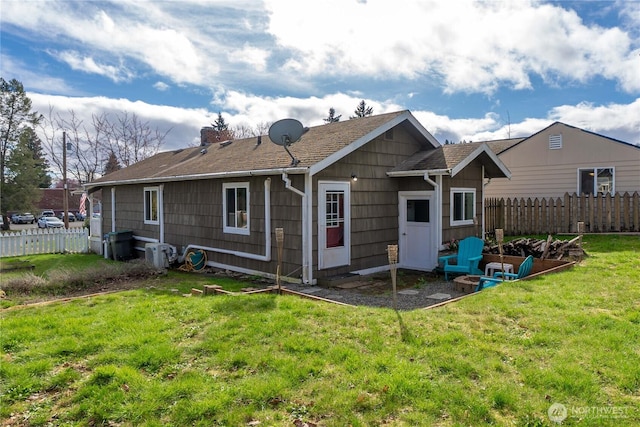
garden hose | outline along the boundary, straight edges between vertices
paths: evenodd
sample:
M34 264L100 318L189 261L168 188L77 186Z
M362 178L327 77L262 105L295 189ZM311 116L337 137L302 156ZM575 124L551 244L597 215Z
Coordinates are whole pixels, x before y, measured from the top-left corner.
M203 249L199 249L195 251L188 251L185 257L185 263L178 270L191 272L192 271L199 272L203 272L205 267L207 263L207 258L206 253Z

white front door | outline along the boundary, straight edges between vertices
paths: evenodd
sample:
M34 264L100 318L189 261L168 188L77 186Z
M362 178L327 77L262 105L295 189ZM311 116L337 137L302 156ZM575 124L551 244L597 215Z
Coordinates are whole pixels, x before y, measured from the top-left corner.
M404 268L410 269L432 271L437 265L437 257L438 249L435 240L437 225L437 217L435 219L434 192L399 192L399 256L398 265Z
M325 269L350 264L350 184L346 182L325 182L319 181L318 186L318 260L319 269Z

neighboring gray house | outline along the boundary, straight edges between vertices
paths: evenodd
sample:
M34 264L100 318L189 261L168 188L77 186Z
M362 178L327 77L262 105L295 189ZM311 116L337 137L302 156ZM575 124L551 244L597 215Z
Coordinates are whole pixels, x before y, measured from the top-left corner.
M509 169L511 173L511 180L492 180L486 187L485 196L501 198L561 198L564 194L633 193L640 190L640 146L621 141L561 123L556 122L530 137L507 140L486 142Z
M488 179L509 177L509 171L486 144L465 144L441 146L408 110L311 127L299 141L287 147L298 162L295 166L287 152L264 136L164 152L86 184L88 192L102 190L102 232L132 230L139 250L143 250L146 242L162 242L175 246L181 254L196 247L207 251L208 265L230 270L273 277L278 266L275 228L283 228L285 237L282 270L283 279L311 284L323 278L350 273L370 273L388 269L387 245L397 244L399 248L399 267L429 271L437 266L438 250L450 239L482 234L483 183Z

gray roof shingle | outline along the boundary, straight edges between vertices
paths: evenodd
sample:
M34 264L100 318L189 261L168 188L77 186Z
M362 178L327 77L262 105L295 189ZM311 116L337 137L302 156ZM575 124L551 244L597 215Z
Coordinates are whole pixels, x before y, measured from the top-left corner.
M272 143L267 135L262 135L261 144L257 145L257 137L234 140L227 144L213 144L182 149L159 153L151 157L92 181L87 187L95 187L108 183L126 183L127 181L172 179L210 175L237 174L248 174L252 171L267 171L291 167L292 160L282 146ZM359 118L312 127L295 143L287 147L299 162L296 168L308 168L362 138L381 128L385 124L402 115L410 115L407 110Z

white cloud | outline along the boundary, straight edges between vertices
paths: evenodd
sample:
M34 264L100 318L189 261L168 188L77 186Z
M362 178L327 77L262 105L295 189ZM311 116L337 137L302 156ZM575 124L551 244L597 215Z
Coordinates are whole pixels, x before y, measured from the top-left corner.
M214 76L219 68L214 64L205 64L204 59L206 53L201 52L192 42L187 31L180 27L171 28L167 26L166 21L177 22L168 17L150 3L145 2L146 12L158 20L150 22L137 3L98 3L88 2L82 3L82 7L76 8L77 4L69 2L3 2L3 21L29 30L50 38L64 38L67 42L72 41L77 49L85 49L89 52L98 51L103 58L109 55L122 61L131 60L141 62L162 76L166 76L179 83L203 83L205 73ZM63 58L71 65L87 71L98 72L113 76L119 73L102 66L91 63L90 54L76 54Z
M640 67L640 57L631 47L634 42L623 29L586 26L576 13L559 6L528 1L512 2L479 2L470 0L450 2L416 0L403 2L401 7L396 3L380 0L371 0L364 4L353 1L336 0L314 3L274 0L265 2L270 13L269 30L281 46L294 52L286 64L290 69L311 75L332 74L364 75L374 78L380 75L411 78L422 75L441 76L447 92L463 91L493 93L500 84L519 89L532 88L530 74L536 74L547 80L559 79L583 82L596 76L618 81L623 90L632 92L640 90L640 79L633 75Z
M482 117L475 118L457 119L427 111L412 111L415 117L440 141L480 141L529 136L543 129L556 120L627 142L640 144L640 97L629 105L593 105L584 103L576 105L562 105L551 110L546 118L528 118L520 122L508 124L496 113L488 113ZM218 114L204 109L189 109L160 105L152 105L144 102L100 97L67 97L28 93L33 103L33 110L46 114L51 106L62 115L72 110L86 123L90 123L92 114L129 112L134 113L141 119L149 122L151 127L164 131L171 129L161 150L177 149L199 144L200 128L214 122ZM362 99L356 95L337 93L318 98L314 97L302 99L293 97L265 98L239 92L218 93L219 101L224 102L224 119L232 126L247 126L253 128L284 118L296 118L306 126L322 125L330 107L336 108L336 115L342 114L342 120L347 120ZM375 114L401 110L401 106L389 101L381 102L367 100L367 105L372 106Z
M2 54L0 57L0 61L2 64L2 77L8 80L15 78L22 83L25 88L28 87L37 90L46 91L54 94L61 93L69 94L73 93L73 89L62 79L39 74L35 73L21 62L13 59L12 57Z
M170 87L170 86L163 82L159 81L152 86L156 89L160 91L165 91L169 89Z
M624 18L624 27L608 28L586 23L573 11L563 8L563 2L543 3L532 0L505 2L404 0L401 4L384 0L327 0L323 2L292 2L287 0L241 1L134 2L74 2L52 1L3 1L3 22L52 39L70 41L77 52L65 60L75 68L125 80L128 72L140 64L172 82L200 85L234 81L233 73L225 74L228 66L247 80L267 80L266 75L273 73L279 77L274 85L313 88L312 78L369 79L408 79L418 85L440 85L445 93L468 92L492 93L504 86L517 90L532 90L535 75L549 84L584 82L600 77L616 82L621 90L630 93L640 92L640 80L637 76L640 65L640 25L636 22L640 7L632 1L612 4Z
M596 105L584 102L577 105L564 105L553 108L549 116L555 121L561 121L568 124L628 142L640 145L640 97L631 103L626 105L617 104L601 105Z
M229 62L236 63L244 63L248 65L256 71L261 72L266 70L267 62L270 52L266 50L255 47L245 44L242 49L232 50L228 55Z
M530 136L557 121L570 125L634 144L640 144L640 97L631 103L626 105L617 104L597 105L589 103L582 103L575 105L565 105L554 107L545 118L528 118L516 123L508 123L495 113L489 113L481 118L458 119L423 111L413 111L416 117L441 143L447 139L452 142L467 141L482 141L513 138Z
M72 111L76 114L77 118L89 125L92 121L92 115L109 114L119 114L125 112L137 115L140 120L147 122L152 129L157 129L163 133L170 130L161 151L187 147L199 143L201 127L209 125L215 120L216 115L204 109L190 109L161 105L154 105L139 101L132 102L126 99L118 99L102 97L77 97L55 96L29 92L28 96L32 101L33 110L47 115L51 106L55 113L65 117Z
M65 51L63 52L50 52L51 55L57 57L68 64L72 69L88 73L101 75L115 82L129 81L134 77L133 73L123 66L115 66L97 63L92 57L84 57L76 51Z

